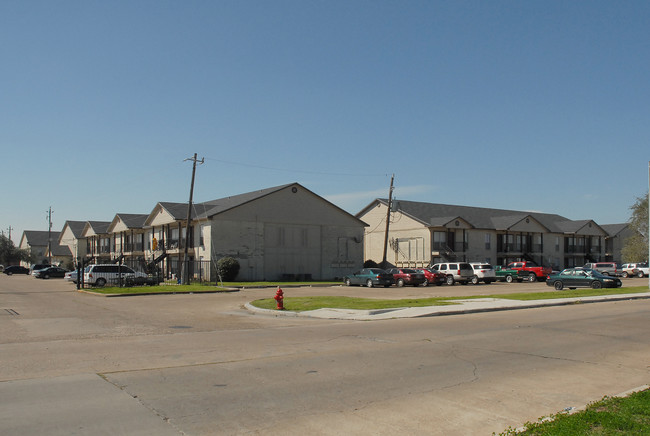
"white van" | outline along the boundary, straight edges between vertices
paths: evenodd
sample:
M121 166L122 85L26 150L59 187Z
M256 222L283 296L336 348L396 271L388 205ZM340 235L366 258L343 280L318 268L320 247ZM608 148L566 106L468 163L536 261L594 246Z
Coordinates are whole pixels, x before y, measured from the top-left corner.
M84 274L84 283L95 286L101 287L107 284L118 284L120 279L141 277L147 277L147 275L143 273L135 271L129 267L124 265L108 264L97 264L86 267Z

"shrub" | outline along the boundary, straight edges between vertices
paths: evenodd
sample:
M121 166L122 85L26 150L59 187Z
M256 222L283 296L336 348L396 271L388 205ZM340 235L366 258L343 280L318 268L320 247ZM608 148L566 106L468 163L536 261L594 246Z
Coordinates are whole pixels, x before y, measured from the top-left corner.
M236 278L238 273L240 269L240 264L235 258L231 257L223 257L217 261L217 267L218 273L222 281L232 281Z
M370 260L366 260L363 265L364 268L376 268L379 266L375 261L368 259Z

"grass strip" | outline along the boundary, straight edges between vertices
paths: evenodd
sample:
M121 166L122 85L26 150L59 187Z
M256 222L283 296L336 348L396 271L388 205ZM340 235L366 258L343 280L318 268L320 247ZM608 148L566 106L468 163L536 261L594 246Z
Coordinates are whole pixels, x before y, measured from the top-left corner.
M587 435L650 435L650 390L643 390L622 398L618 397L605 397L599 401L590 404L582 411L574 413L563 412L543 418L534 423L528 422L524 425L525 430L517 430L510 428L498 436L564 436Z
M556 299L641 293L650 291L647 287L629 287L631 288L589 289L585 289L565 291L554 291L531 293L496 294L488 295L443 297L438 297L415 299L387 300L378 299L343 297L334 296L330 297L284 297L284 309L298 312L326 308L360 310L374 310L392 308L435 306L455 304L455 300L464 300L486 298L492 298L528 301L550 299ZM277 303L273 298L251 301L252 306L264 309L275 309Z
M388 300L350 297L341 296L316 296L312 297L294 297L284 298L284 307L286 310L299 312L319 309L323 308L340 309L370 310L407 307L417 307L458 304L453 302L449 298L443 297L416 299ZM251 304L258 308L269 309L276 309L277 302L273 298L255 300Z

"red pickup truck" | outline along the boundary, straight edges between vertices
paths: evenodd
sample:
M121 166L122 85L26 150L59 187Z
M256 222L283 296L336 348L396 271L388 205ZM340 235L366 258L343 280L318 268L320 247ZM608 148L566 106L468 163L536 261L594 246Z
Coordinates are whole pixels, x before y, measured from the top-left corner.
M535 262L529 261L518 261L516 262L512 262L507 265L507 269L517 270L519 278L526 279L531 282L534 282L540 280L544 280L552 273L552 269L550 267L538 266Z

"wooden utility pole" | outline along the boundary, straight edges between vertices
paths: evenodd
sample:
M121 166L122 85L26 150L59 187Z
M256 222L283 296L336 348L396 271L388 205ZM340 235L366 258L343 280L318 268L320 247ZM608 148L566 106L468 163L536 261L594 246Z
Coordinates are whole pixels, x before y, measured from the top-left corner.
M188 251L190 240L191 212L192 208L193 194L194 185L196 168L197 162L197 153L194 154L193 158L188 158L183 161L193 160L193 168L192 172L191 183L188 206L187 215L186 234L185 238L184 251L184 256L182 269L181 280L183 284L189 284L189 266ZM204 157L199 161L200 165L204 163Z
M381 266L382 268L386 268L387 256L387 250L389 230L390 220L390 216L392 205L392 195L393 189L394 173L391 178L389 193L388 202L386 221L385 234L383 252L383 256Z
M52 265L52 248L51 240L52 218L52 209L50 205L48 212L48 264Z

